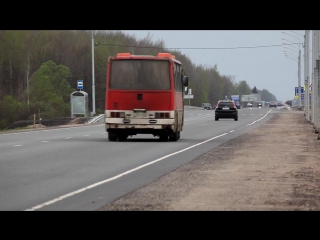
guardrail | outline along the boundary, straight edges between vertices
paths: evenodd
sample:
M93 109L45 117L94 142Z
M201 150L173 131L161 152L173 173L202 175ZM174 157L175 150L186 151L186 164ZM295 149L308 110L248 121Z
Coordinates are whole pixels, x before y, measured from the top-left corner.
M105 115L103 114L99 114L101 115L96 116L89 120L86 124L91 124L100 123L104 123L105 121Z

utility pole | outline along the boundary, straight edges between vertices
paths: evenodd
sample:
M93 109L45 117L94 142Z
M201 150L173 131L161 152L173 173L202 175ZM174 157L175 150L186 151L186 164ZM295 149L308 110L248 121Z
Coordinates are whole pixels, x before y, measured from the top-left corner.
M27 77L26 75L27 79L27 107L29 112L29 54L28 52L27 67Z
M305 39L304 50L305 60L304 64L305 80L305 106L306 120L309 121L310 121L310 91L309 87L310 85L309 66L309 31L311 30L305 30Z
M298 78L297 97L297 105L300 110L301 108L301 77L301 73L300 75L301 69L301 51L299 50L298 60L295 59L296 55L292 54L288 52L284 51L286 57L297 62L298 64L298 68L297 72Z
M319 110L320 104L320 97L319 99L320 92L319 85L320 87L319 80L320 75L319 72L319 30L315 30L315 47L314 51L315 55L315 78L316 87L314 90L316 96L315 109L315 125L316 133L319 133L320 125L320 108ZM318 139L319 141L319 137L318 135Z
M298 101L297 105L298 103L298 107L300 110L302 106L301 101L301 50L300 46L301 44L300 39L292 35L285 32L281 32L297 39L298 39L299 43L299 48L298 46L299 51L298 62ZM291 41L282 38L282 40L285 40L291 42ZM292 43L294 43L293 41Z
M314 78L315 60L315 55L314 51L315 49L314 44L315 37L315 32L316 31L312 30L312 103L311 108L312 106L311 113L311 121L314 126L315 126L315 101L316 93L315 89L316 86Z
M92 115L93 117L96 113L95 106L95 78L94 71L95 73L94 66L94 35L93 31L95 30L92 30Z
M301 50L299 49L298 65L298 97L299 95L298 100L298 106L300 110L301 108Z

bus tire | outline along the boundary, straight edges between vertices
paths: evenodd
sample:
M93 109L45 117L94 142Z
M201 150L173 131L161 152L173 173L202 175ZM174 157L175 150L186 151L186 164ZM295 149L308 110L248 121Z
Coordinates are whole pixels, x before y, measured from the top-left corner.
M166 134L160 134L159 136L159 140L162 141L167 141L168 139L168 135Z
M177 131L173 133L172 136L169 137L170 141L177 141L179 138L180 133L181 132Z
M118 135L118 140L121 141L126 141L128 137L128 135L123 133L122 133Z
M114 133L109 132L108 135L108 140L111 141L116 141L117 139L117 135Z

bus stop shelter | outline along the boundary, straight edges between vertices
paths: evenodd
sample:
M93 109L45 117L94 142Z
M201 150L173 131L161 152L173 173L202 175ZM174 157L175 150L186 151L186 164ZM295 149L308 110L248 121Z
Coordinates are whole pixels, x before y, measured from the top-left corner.
M85 117L89 117L88 100L88 95L86 92L82 91L76 91L70 94L71 108L71 117L76 117L76 115L82 115Z

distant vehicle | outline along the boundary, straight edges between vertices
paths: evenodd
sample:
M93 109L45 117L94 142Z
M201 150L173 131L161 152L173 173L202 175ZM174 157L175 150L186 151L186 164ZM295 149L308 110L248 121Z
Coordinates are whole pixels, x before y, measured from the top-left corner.
M270 108L272 107L277 108L277 102L271 101L270 100L269 107Z
M211 110L212 109L212 105L209 103L202 103L202 108L206 110Z
M286 105L291 106L292 106L292 100L289 100L285 102Z
M258 108L262 108L262 103L258 103L257 106Z
M235 103L237 108L240 109L241 108L240 103L240 95L231 95L231 101L232 99Z
M247 105L247 107L252 107L254 105L252 103L248 102Z
M234 101L232 100L219 100L216 106L215 111L215 121L217 121L221 118L232 118L235 120L233 121L238 121L238 110Z
M281 103L277 103L277 106L283 106L285 105Z

